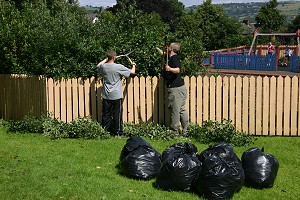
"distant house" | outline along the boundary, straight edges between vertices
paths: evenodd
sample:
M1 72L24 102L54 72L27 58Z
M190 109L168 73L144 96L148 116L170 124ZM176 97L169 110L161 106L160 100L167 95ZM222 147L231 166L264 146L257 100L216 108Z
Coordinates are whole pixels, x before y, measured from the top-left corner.
M98 20L99 20L98 16L99 15L94 13L90 13L89 12L88 17L92 22L93 23L94 23Z
M250 22L249 20L245 19L243 20L242 31L242 35L251 35L253 34L255 30L255 26L251 23Z

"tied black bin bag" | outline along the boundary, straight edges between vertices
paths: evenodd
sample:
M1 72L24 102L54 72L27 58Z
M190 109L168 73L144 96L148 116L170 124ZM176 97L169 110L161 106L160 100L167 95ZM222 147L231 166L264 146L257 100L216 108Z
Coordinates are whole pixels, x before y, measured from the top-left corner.
M178 143L180 144L175 144L171 146L164 151L162 155L162 161L163 163L160 169L156 179L156 184L157 188L165 190L180 191L189 191L201 165L201 164L197 157L197 148L195 145L188 143Z
M276 158L272 155L268 154L265 154L263 148L261 151L258 147L253 147L243 153L242 158L242 163L245 173L245 185L251 187L260 189L265 188L269 188L273 187L277 174L279 167L279 163Z
M156 177L157 174L161 166L161 157L160 153L156 151L153 147L140 137L138 136L133 136L128 139L121 152L120 159L120 168L122 173L129 177L137 179L145 179L147 180Z
M224 143L218 143L202 152L198 157L202 165L202 166L195 180L194 185L197 191L204 195L205 198L210 199L229 199L237 192L242 188L244 179L245 178L244 171L242 167L242 163L235 153L231 145Z

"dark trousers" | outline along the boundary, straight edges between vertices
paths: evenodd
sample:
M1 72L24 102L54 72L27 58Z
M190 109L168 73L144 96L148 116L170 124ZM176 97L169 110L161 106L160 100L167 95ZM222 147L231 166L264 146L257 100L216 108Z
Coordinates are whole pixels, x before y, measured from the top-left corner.
M123 135L123 130L122 111L122 99L113 100L103 99L102 99L102 125L104 128L106 130L110 132L115 135Z

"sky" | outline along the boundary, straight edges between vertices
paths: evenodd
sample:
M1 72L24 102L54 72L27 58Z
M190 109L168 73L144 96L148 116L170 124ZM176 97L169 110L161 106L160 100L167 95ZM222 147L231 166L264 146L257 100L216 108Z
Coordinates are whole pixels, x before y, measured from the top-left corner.
M80 5L83 6L87 6L85 5L97 7L103 6L101 7L110 7L116 4L116 0L79 0ZM269 2L269 0L212 0L213 5L214 4L229 3L241 3L258 2ZM178 0L181 2L187 7L195 5L201 5L203 2L203 0Z

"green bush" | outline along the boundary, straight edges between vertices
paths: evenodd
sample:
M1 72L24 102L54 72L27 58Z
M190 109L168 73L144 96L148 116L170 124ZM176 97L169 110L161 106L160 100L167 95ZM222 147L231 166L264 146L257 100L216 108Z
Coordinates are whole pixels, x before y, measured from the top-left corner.
M26 115L25 117L20 120L16 121L13 120L9 122L8 130L9 132L22 133L42 133L44 129L43 126L44 121L49 117L44 116L38 117L37 117L30 115Z
M9 126L9 122L6 121L2 119L0 119L0 128L7 128Z
M73 122L67 123L63 122L56 119L51 119L45 122L44 125L44 135L45 135L53 139L66 138L75 138L96 139L104 139L109 138L109 133L103 129L103 127L97 122L88 117L83 117L81 118L77 118L72 121Z
M66 123L55 118L50 118L52 119L46 120L43 124L43 131L42 133L46 136L52 138L50 139L55 139L68 138L69 136L70 135L66 132L67 128L67 123Z
M247 146L253 143L254 141L254 137L243 132L236 130L236 127L232 124L230 120L223 119L221 122L209 120L203 122L202 126L191 124L188 129L189 135L193 138L202 143L207 144L211 144L219 142L224 142L232 144L234 146Z
M126 136L138 136L151 139L154 140L159 139L168 140L176 137L175 133L176 132L172 131L165 126L163 125L145 122L140 122L139 124L125 123L124 126L124 132Z

